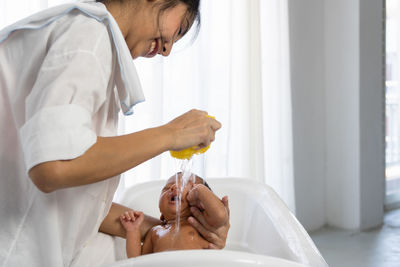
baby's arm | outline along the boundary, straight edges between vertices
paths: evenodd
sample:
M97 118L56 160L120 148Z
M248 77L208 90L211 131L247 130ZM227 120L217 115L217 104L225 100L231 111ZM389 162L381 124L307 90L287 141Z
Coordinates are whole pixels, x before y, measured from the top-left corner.
M211 226L217 228L221 226L226 223L229 217L228 212L223 203L218 197L203 184L195 184L191 190L188 194L187 198L189 202L190 206L197 207L203 215L207 223Z
M153 252L152 235L154 228L150 229L147 234L143 243L141 254L143 255L148 254Z
M120 215L128 211L133 211L129 208L113 202L108 214L102 223L100 227L99 231L109 235L118 236L126 239L126 232L123 226L120 221ZM152 227L161 223L161 220L145 215L144 216L144 220L140 228L141 235L141 239L144 240L146 234Z
M144 219L144 216L142 212L128 211L119 217L122 224L126 231L126 250L128 258L135 257L141 255L141 240L140 227Z

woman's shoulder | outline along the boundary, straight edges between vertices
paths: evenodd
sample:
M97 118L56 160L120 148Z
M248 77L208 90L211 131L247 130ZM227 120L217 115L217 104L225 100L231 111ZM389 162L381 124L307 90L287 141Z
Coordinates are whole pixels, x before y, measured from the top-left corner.
M65 14L64 22L69 21L70 21L69 26L72 27L78 27L82 30L91 30L102 31L107 29L107 20L101 20L86 14L80 10L76 9L71 11L66 15Z
M78 41L91 40L97 40L101 36L108 35L108 26L106 21L100 21L95 18L91 17L79 10L72 10L67 14L56 20L52 26L54 34L52 35L56 38L60 38L62 36L71 35L71 38Z
M56 55L64 55L73 54L77 52L82 53L90 53L98 58L105 59L109 63L112 56L112 52L113 48L111 35L109 32L106 22L99 21L85 14L79 10L71 10L69 13L58 19L48 26L49 36L48 45L50 49L49 53Z

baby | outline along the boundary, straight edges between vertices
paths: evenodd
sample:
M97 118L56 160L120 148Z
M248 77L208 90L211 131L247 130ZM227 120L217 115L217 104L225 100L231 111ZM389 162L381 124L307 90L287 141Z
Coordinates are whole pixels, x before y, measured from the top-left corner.
M199 207L203 214L208 224L214 227L218 227L224 224L228 218L228 213L220 199L213 193L207 184L200 177L193 175L196 182L190 181L183 187L180 211L179 231L176 226L177 217L176 206L176 202L179 201L178 196L179 189L182 182L182 174L179 172L177 184L175 175L171 176L162 190L159 201L159 207L161 214L160 220L164 223L155 226L148 232L141 247L140 233L139 229L144 217L143 213L132 211L125 212L120 218L122 224L126 231L126 248L128 258L151 253L172 250L199 249L205 249L209 248L209 244L188 221L188 217L192 216L191 206Z

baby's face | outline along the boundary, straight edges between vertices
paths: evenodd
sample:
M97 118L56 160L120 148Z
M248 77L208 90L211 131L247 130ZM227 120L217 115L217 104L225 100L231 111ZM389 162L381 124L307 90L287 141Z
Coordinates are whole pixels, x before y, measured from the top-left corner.
M182 175L178 173L178 179L176 182L176 176L174 175L170 177L161 192L159 203L160 212L163 214L166 220L170 220L175 219L176 215L176 205L179 200L179 193L181 189L182 183ZM184 186L182 190L181 206L180 208L181 216L185 216L190 214L189 206L186 198L188 193L193 187L193 183L192 179L188 179L190 180Z

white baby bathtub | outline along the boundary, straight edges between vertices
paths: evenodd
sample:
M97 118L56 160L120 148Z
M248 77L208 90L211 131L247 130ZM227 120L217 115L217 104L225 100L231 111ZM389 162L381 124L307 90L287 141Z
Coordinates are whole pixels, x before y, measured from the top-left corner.
M237 266L283 266L287 267L301 266L324 267L328 266L306 231L275 192L270 187L252 180L235 178L216 178L207 180L214 193L221 197L228 194L230 209L230 222L231 226L227 240L225 250L199 250L177 251L151 254L126 260L125 251L125 240L118 238L115 242L115 257L120 261L106 266L120 267L135 266L141 267L162 265L178 267L183 266ZM159 180L136 185L128 190L122 197L121 204L134 208L154 217L159 217L158 198L161 190L166 180Z

